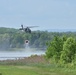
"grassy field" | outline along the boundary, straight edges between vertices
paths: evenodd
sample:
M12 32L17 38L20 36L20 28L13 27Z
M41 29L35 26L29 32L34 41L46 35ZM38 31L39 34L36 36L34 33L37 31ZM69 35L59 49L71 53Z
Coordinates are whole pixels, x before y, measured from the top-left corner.
M32 66L28 66L24 65L26 66L0 66L0 73L2 73L2 75L76 75L76 69L60 68L52 67L50 65L50 67L38 65Z
M70 67L72 68L68 68L58 67L56 65L47 63L45 61L43 58L36 56L34 57L31 57L27 58L14 61L4 61L0 62L0 72L1 74L0 75L76 75L76 68L72 67L74 68ZM24 60L27 59L27 62ZM32 60L30 59L32 58ZM41 62L42 60L43 62ZM43 63L44 61L45 63Z

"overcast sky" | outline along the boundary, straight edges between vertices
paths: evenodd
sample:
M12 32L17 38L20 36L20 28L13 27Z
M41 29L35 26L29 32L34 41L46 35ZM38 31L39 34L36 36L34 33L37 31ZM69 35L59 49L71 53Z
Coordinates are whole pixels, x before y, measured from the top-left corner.
M41 29L39 30L48 29L76 29L76 0L0 0L0 27L5 27L16 28L20 28L20 25L23 24L25 26L40 26L38 27L33 29Z

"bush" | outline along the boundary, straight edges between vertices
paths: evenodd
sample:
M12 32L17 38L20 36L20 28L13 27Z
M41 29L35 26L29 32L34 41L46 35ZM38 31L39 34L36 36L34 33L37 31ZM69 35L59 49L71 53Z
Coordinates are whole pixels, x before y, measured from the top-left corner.
M63 39L65 38L55 37L48 45L47 43L48 48L47 46L46 57L49 59L51 59L56 63L64 64L68 64L72 65L76 64L76 40L72 37L70 37L66 39L67 38Z
M75 52L76 48L76 42L74 38L70 37L64 42L63 46L63 50L61 54L60 61L61 59L62 63L71 63L74 58L76 51Z

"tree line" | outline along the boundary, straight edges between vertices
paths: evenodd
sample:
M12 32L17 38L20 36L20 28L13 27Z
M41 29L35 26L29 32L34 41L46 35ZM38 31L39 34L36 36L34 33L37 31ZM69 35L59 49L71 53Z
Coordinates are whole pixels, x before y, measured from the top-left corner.
M7 28L1 27L0 30L0 49L14 48L24 48L25 40L29 40L29 45L30 47L43 48L47 48L47 44L46 46L47 42L52 41L52 39L56 36L62 37L63 35L67 37L71 36L76 37L76 33L74 32L61 32L63 33L55 32L41 31L32 31L32 33L31 34L23 32L17 29L11 28Z

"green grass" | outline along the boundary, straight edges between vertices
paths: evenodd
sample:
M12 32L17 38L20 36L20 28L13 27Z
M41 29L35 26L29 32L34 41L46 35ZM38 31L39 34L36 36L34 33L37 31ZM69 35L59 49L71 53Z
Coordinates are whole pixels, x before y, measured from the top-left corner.
M0 73L2 73L2 75L38 75L36 71L34 71L33 67L31 68L32 67L22 66L0 66Z
M44 61L46 60L43 60L42 56L35 56L37 55L26 58L17 60L12 60L0 61L0 73L2 73L2 75L76 75L76 67L68 66L61 66L59 63L59 65L52 63L54 64L49 64L51 63Z
M10 65L8 66L4 65L3 67L1 64L0 69L0 73L2 73L2 75L76 75L76 69L74 68L67 68L57 67L53 65L50 65L46 64L48 65L42 64L29 64L31 65L18 66L20 65L14 66Z

